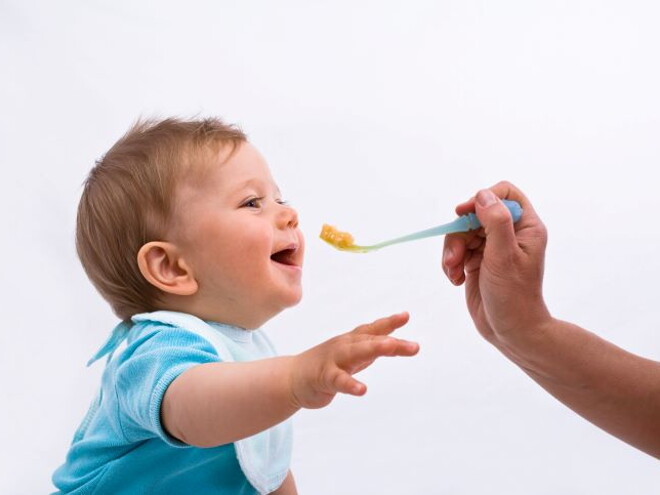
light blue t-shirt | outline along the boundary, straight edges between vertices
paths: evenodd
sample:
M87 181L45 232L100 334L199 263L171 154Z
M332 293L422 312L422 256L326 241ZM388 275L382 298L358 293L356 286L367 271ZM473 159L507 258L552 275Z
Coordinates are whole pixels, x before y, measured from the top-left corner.
M109 342L96 357L112 352L125 336L128 346L109 361L103 375L100 393L75 435L65 463L53 474L53 481L60 493L83 494L225 494L250 495L267 492L278 487L286 475L290 458L291 434L289 421L242 441L213 448L199 448L186 445L167 434L160 421L160 408L165 391L173 380L192 366L219 361L247 361L275 356L272 345L260 330L249 331L216 323L204 322L188 314L163 311L133 316L133 327L118 326Z

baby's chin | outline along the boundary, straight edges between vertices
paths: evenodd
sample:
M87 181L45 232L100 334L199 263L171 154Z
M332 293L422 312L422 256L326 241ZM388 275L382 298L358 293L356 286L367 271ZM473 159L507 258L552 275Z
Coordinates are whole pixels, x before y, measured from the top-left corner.
M262 323L253 327L254 328L260 327L268 321L276 317L284 311L293 307L297 305L301 301L302 297L302 291L298 291L300 292L295 296L292 294L289 298L279 301L279 306L276 308L272 308L273 312L264 316Z
M303 293L302 286L301 285L295 293L293 293L289 302L286 306L286 308L289 308L297 305L302 299Z

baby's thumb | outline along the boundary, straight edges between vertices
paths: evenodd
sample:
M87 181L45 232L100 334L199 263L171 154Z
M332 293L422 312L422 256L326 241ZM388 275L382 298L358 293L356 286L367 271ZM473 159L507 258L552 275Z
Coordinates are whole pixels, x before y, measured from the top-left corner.
M486 237L486 251L491 253L496 256L503 255L514 248L516 244L515 234L512 215L508 209L496 195L490 189L485 189L478 192L476 196L476 214L485 231Z

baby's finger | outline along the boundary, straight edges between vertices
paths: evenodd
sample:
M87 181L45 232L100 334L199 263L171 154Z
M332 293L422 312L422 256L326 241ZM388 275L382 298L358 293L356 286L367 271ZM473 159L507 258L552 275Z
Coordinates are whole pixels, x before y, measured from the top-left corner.
M405 312L400 313L376 320L372 323L361 325L354 329L353 332L357 334L380 335L387 335L391 333L396 329L401 327L407 323L409 319L409 314Z
M332 381L332 388L337 392L357 396L361 396L365 394L367 389L366 385L357 380L349 373L341 369L338 369Z
M365 368L364 364L369 365L376 359L383 356L414 356L419 350L419 345L418 343L392 337L381 337L379 336L357 342L348 348L347 354L340 365L352 370Z

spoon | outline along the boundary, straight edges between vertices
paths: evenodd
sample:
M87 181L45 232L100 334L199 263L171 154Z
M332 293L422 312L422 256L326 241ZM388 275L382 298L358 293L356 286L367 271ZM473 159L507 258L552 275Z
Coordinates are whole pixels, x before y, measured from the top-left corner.
M356 245L352 235L347 232L343 232L328 224L324 224L320 236L320 238L339 250L357 253L365 253L377 250L392 245L437 236L454 233L466 232L480 228L481 225L475 213L470 213L459 217L452 222L382 242L372 245L364 246ZM518 202L510 200L501 200L509 210L515 224L522 216L522 208Z

